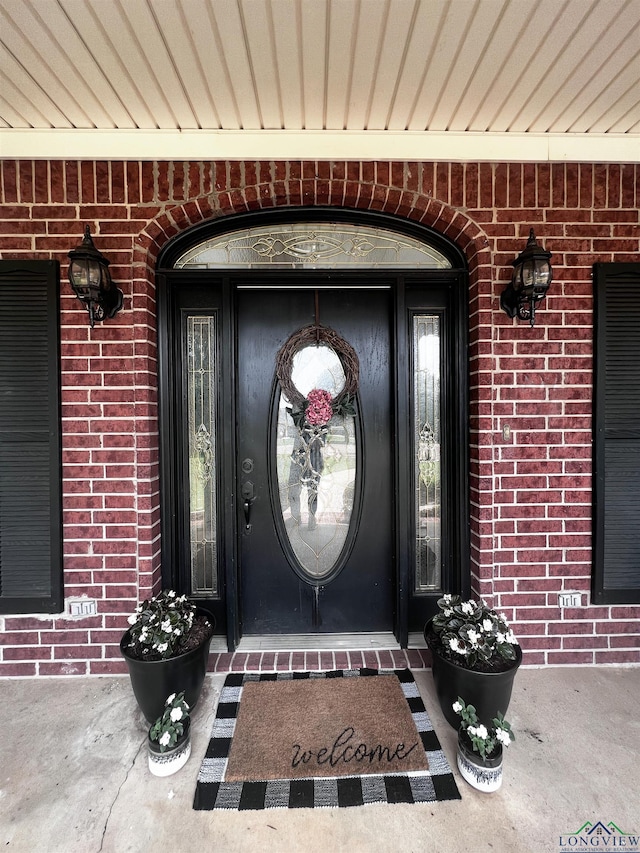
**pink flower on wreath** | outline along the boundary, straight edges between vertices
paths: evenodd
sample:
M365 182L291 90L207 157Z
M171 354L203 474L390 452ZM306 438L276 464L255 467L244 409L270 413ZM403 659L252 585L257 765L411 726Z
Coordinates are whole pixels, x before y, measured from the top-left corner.
M321 426L327 424L333 416L332 397L328 391L321 389L315 389L310 391L307 397L308 405L306 410L305 417L308 423L313 426Z

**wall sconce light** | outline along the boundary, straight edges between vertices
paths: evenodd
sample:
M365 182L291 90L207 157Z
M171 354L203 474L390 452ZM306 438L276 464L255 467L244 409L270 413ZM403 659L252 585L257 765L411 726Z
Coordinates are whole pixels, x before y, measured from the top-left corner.
M91 237L89 225L86 225L83 240L77 247L68 253L70 259L69 272L69 280L76 295L85 305L89 314L91 329L96 320L101 321L108 317L113 317L123 306L123 293L112 281L108 268L109 262L96 248Z
M500 299L501 306L508 316L530 321L530 326L534 327L536 306L544 298L552 280L552 269L548 259L553 255L537 243L532 227L525 250L512 262L514 269L511 281L502 293Z

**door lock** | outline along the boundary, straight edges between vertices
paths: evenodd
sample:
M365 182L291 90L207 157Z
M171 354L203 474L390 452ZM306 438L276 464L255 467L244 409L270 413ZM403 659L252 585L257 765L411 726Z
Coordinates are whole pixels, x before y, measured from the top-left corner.
M251 481L247 481L242 485L241 496L243 500L243 507L245 519L245 531L249 532L251 529L250 517L251 513L251 506L255 499L255 495L253 483Z

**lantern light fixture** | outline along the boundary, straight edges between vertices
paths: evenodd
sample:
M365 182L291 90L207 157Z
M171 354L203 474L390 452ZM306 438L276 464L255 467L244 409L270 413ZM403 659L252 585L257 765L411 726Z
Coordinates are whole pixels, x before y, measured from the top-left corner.
M529 320L530 326L534 327L536 306L544 299L552 280L552 269L549 261L553 253L545 250L536 240L532 227L526 247L512 263L514 269L511 281L500 296L500 305L507 315L512 318L517 316L521 320Z
M95 321L102 321L107 317L112 318L123 306L123 293L113 282L108 268L110 263L95 246L90 233L90 226L86 225L82 242L67 254L70 258L69 271L69 280L76 295L84 304L89 314L90 326L94 327Z

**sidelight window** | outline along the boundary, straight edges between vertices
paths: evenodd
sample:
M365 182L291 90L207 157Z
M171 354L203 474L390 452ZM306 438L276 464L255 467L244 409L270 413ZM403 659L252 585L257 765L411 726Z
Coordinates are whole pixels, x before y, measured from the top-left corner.
M441 481L440 352L440 319L438 315L420 314L413 317L413 353L414 375L413 417L415 543L415 592L419 593L439 589L441 585L442 552L441 516L442 506Z
M185 369L186 375L188 431L189 507L189 522L191 590L194 595L207 595L216 596L218 592L217 567L216 488L216 404L218 389L218 376L216 342L216 314L189 316L187 320L187 356Z

